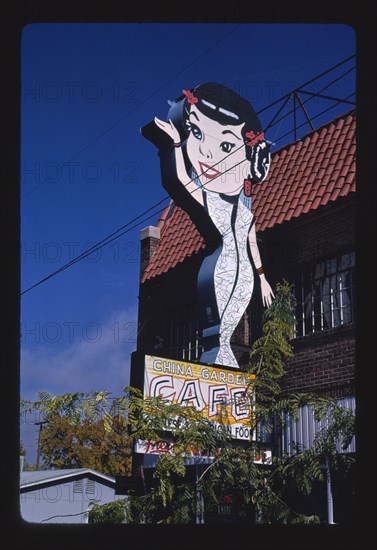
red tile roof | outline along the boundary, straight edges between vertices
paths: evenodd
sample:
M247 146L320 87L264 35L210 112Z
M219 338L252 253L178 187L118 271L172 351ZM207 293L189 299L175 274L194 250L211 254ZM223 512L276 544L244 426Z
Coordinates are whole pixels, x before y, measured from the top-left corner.
M285 146L273 153L270 171L268 177L263 183L253 186L253 209L256 219L256 230L260 232L314 210L332 201L356 191L356 169L355 165L356 141L356 116L354 110L311 132L301 139ZM160 218L161 236L158 248L143 275L142 282L167 272L188 257L206 247L204 240L187 214L177 206L171 204Z
M146 269L142 278L142 282L153 277L164 273L173 268L187 257L197 252L205 246L204 240L194 225L187 213L177 206L173 204L165 209L160 219L166 217L165 220L158 224L161 228L161 235L160 242L151 262Z

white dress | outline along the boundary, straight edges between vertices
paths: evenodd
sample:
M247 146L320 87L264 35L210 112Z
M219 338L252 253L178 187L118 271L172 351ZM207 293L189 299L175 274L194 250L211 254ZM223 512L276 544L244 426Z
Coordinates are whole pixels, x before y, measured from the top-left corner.
M250 302L254 285L254 278L252 265L249 258L248 249L248 236L254 217L250 208L250 202L242 195L238 197L228 197L207 190L203 192L207 211L222 237L222 249L215 266L214 275L214 286L218 311L220 318L220 346L215 360L215 364L239 368L238 364L230 345L230 339L240 320Z

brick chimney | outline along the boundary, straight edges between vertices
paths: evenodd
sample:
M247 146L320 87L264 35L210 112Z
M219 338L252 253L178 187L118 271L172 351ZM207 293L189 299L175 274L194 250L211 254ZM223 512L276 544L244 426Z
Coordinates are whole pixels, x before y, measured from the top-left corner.
M153 226L148 226L140 231L141 250L140 255L140 281L144 273L158 247L160 239L160 228Z

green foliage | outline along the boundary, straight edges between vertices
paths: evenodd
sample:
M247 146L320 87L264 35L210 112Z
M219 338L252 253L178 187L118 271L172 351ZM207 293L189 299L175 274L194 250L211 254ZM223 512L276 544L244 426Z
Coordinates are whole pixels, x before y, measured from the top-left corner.
M263 335L253 343L249 358L248 372L256 376L253 385L256 412L255 421L264 425L267 429L272 430L272 419L276 417L283 421L282 408L276 402L281 391L280 380L285 375L285 361L294 354L290 339L293 333L295 300L290 286L286 281L276 285L275 298L270 307L265 312L263 318ZM294 406L292 401L290 407Z
M42 432L42 453L47 465L58 467L75 467L84 465L112 475L124 473L121 469L130 453L130 441L169 442L171 451L160 456L151 480L143 479L144 494L140 495L130 491L126 499L100 506L95 503L89 513L89 523L155 523L174 524L195 523L198 514L207 514L227 497L233 499L239 521L250 521L253 516L259 524L316 524L322 520L315 514L291 507L292 494L305 498L310 495L314 484L323 480L322 466L326 460L333 472L346 472L354 459L339 453L339 447L345 449L354 435L354 415L332 399L326 399L303 393L281 394L280 381L285 372L285 361L293 355L290 340L293 333L295 305L290 286L285 281L275 289L276 298L264 316L263 335L255 342L250 353L249 372L254 375L252 399L255 415L250 424L252 429L257 421L272 431L274 424L281 430L289 418L297 418L300 408L307 404L311 409L315 419L323 424L310 449L298 448L293 456L275 456L269 464L255 463L256 456L260 451L258 443L252 438L246 444L235 446L227 432L214 430L212 424L195 408L168 402L161 398L144 398L140 391L128 386L124 390L125 396L112 399L106 391L84 394L83 392L54 397L42 392L34 405L48 423ZM195 476L189 475L184 459L193 455L212 456L212 462L198 467Z
M174 432L174 455L189 455L193 452L201 452L205 454L211 454L220 446L229 439L229 434L221 432L216 432L207 418L203 417L200 411L191 406L183 407L176 403L170 403L160 397L153 398L149 397L144 398L135 389L127 387L125 390L127 394L127 417L131 427L131 435L137 439L159 442L166 439L167 432Z
M250 355L249 365L248 369L250 373L256 375L255 389L261 393L260 397L264 400L264 395L271 397L280 392L280 387L277 381L285 374L284 366L286 358L293 356L292 347L289 342L294 326L294 312L295 302L289 284L285 282L276 286L276 296L270 307L264 312L263 335L253 345Z
M34 471L36 470L36 466L35 464L31 464L26 461L26 450L22 441L20 441L20 456L24 456L23 471Z
M88 523L91 524L118 524L125 523L126 515L126 509L127 503L126 499L120 499L120 500L102 505L95 502L91 503L91 508L88 513Z
M285 523L315 524L321 521L316 514L305 514L289 505L292 492L309 496L315 483L323 480L322 467L324 456L330 457L333 469L339 467L341 459L337 449L340 437L346 447L354 432L353 415L330 400L317 398L309 394L295 393L285 397L281 396L280 381L285 372L285 362L293 353L290 339L293 335L295 303L289 283L284 282L276 287L276 299L264 315L263 335L254 344L250 354L249 372L256 376L253 386L254 392L255 419L272 430L274 418L281 429L289 417L296 418L301 407L309 404L318 419L329 419L328 426L318 434L311 449L299 449L294 456L274 457L270 465L262 466L254 462L258 449L257 443L251 440L246 448L233 446L229 438L217 434L208 422L192 409L166 403L162 400L142 400L141 395L133 394L135 401L132 406L133 435L146 439L158 440L166 438L166 430L174 418L180 418L173 431L174 455L160 457L154 476L155 484L144 497L130 496L134 510L148 509L148 521L155 523L194 523L197 512L195 502L202 501L207 512L219 503L224 496L231 494L237 504L237 514L240 520L250 518L251 509L255 511L256 521L264 524ZM182 454L189 455L190 448L201 450L214 457L213 462L206 466L202 466L200 475L196 482L185 481Z
M84 467L91 468L111 476L129 474L131 467L131 441L128 435L128 423L123 411L125 398L110 399L109 392L105 391L87 393L81 392L67 394L60 396L53 396L45 392L39 392L37 401L33 404L33 408L41 413L44 422L41 434L40 447L41 456L46 468L79 468Z
M20 456L24 456L25 458L26 454L26 450L24 446L22 441L20 441L20 450L19 452Z
M131 433L134 438L152 442L167 441L169 431L174 433L171 450L172 454L161 455L154 474L154 485L146 497L136 497L131 495L131 505L127 521L133 522L138 512L143 511L143 518L148 517L148 521L155 523L189 523L195 516L195 484L189 483L185 480L186 470L184 463L184 458L193 454L214 455L219 448L230 445L230 439L227 433L214 430L209 420L193 407L170 403L160 397L143 399L142 394L133 388L125 388L127 396L127 407L128 417L131 427Z

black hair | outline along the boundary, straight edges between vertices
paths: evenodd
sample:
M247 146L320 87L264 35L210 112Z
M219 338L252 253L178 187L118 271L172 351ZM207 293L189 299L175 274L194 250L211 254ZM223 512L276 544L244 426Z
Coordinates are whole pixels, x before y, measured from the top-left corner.
M210 83L201 84L190 92L199 100L195 105L203 114L224 125L239 125L245 122L246 123L243 129L243 138L247 132L252 131L256 133L262 131L261 123L255 111L249 101L242 97L232 90L220 84L210 82ZM188 106L188 100L186 96L185 101L185 110L189 111ZM208 104L214 105L217 108L210 107Z

